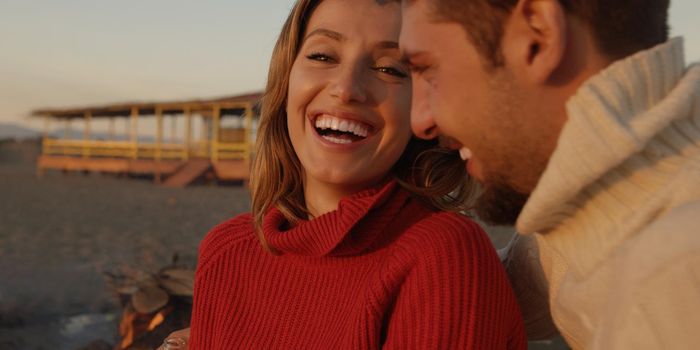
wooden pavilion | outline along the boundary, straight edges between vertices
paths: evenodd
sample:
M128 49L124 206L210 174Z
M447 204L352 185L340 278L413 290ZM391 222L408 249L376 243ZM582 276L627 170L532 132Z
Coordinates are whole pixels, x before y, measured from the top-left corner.
M207 172L220 180L248 180L255 120L258 115L258 102L262 93L247 94L206 100L148 102L127 103L77 108L36 110L31 114L45 119L42 146L42 152L37 161L37 169L39 176L47 169L106 172L123 174L152 175L156 182L169 186L184 187ZM147 118L155 118L154 136L148 138L139 132L139 124ZM108 120L108 133L96 134L91 127L98 120ZM82 123L82 136L74 137L70 131L75 121ZM115 126L118 119L123 119L124 133L117 134ZM169 138L164 137L166 119L170 119ZM51 132L55 124L62 125L63 134ZM193 135L193 121L198 121L199 135ZM179 134L177 129L179 123L184 126Z

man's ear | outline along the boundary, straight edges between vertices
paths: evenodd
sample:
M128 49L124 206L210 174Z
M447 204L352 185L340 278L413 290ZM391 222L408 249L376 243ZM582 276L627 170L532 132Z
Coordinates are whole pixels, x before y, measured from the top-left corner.
M566 49L567 42L566 13L558 0L520 0L506 21L502 41L502 50L505 62L509 66L527 81L534 83L542 83L548 80L562 63Z

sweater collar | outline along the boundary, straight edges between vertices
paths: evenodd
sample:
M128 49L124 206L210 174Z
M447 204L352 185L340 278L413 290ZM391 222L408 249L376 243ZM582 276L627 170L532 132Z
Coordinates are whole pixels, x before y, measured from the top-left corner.
M377 187L365 190L341 199L336 210L309 220L301 220L293 226L281 212L276 208L271 209L263 220L263 233L270 246L284 253L313 256L341 256L357 254L372 244L376 236L380 233L403 206L408 198L408 192L399 189L396 180L391 180Z
M653 137L675 119L685 117L689 114L686 97L698 79L684 79L684 84L678 84L685 72L682 38L675 38L668 42L614 63L584 83L566 105L568 119L561 132L557 146L538 184L532 193L516 223L518 231L524 233L545 232L557 226L577 208L573 202L582 190L596 181L634 154L642 151ZM695 69L696 77L699 69Z

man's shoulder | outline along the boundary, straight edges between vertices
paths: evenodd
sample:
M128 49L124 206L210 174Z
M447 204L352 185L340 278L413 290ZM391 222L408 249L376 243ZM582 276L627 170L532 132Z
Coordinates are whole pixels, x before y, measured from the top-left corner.
M673 179L669 182L666 191L661 200L669 203L667 208L659 213L630 240L631 246L635 250L650 250L658 251L661 261L665 257L672 259L675 255L696 252L700 249L700 154L695 153L691 156L684 157L684 164Z
M640 233L643 235L668 235L668 238L679 236L687 236L690 238L700 238L700 234L696 234L700 229L700 198L684 203L673 208L661 215L649 225Z
M696 200L678 206L664 213L636 235L629 243L620 259L610 280L612 284L608 291L608 299L596 339L596 348L690 348L691 344L697 345L698 337L696 326L700 320L700 303L698 297L700 269L700 237L697 218L700 214L700 200Z
M645 278L666 269L670 265L677 264L696 255L700 254L700 199L696 199L673 208L661 214L644 228L632 239L628 243L624 260L624 266L631 267L637 271L638 278Z

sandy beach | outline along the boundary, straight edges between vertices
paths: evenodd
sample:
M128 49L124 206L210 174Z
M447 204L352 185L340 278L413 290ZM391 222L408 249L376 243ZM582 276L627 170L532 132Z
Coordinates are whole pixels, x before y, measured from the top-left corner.
M230 217L248 210L250 202L247 189L235 186L198 185L182 189L163 188L155 185L148 179L128 178L96 174L48 172L40 179L36 177L34 161L39 149L36 142L3 142L0 146L0 301L0 350L62 349L71 350L79 349L97 339L113 345L117 339L117 328L120 306L114 293L108 286L103 274L126 268L137 268L152 272L169 263L174 252L179 254L181 262L191 267L195 267L198 244L211 227ZM489 230L497 246L504 244L512 231L508 228ZM531 349L567 349L559 341L532 344Z

